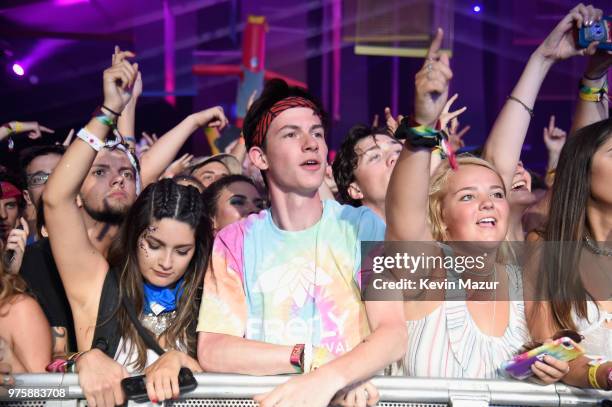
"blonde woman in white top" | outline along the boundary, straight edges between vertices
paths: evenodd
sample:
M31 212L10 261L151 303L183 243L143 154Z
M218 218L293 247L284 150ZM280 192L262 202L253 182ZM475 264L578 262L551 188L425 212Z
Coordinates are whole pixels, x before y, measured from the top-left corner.
M497 249L507 236L509 212L506 192L511 184L516 163L503 163L510 170L500 174L495 167L486 161L472 157L458 157L458 169L452 170L446 159L429 178L432 149L419 146L419 141L409 136L391 177L387 202L387 241L440 242L466 241L483 243L476 249L490 253L483 272L469 277L482 282L494 280L500 283L493 296L467 292L468 298L450 299L444 290L425 295L423 301L405 301L405 311L409 329L408 350L402 364L405 374L424 376L480 378L497 377L502 362L518 352L528 338L522 301L515 301L522 290L520 273L516 268L497 263ZM510 124L528 126L532 106L540 86L549 68L558 60L580 54L575 49L567 47L566 40L582 10L575 8L564 18L531 57L521 78L499 116L492 133L509 131ZM448 85L452 76L448 56L439 52L443 34L440 29L431 45L424 67L416 74L415 122L433 128L448 98ZM548 356L533 365L532 369L537 378L546 383L558 382L569 370L568 364ZM432 276L441 279L462 278L451 270L431 269ZM443 255L442 250L432 245L428 255Z

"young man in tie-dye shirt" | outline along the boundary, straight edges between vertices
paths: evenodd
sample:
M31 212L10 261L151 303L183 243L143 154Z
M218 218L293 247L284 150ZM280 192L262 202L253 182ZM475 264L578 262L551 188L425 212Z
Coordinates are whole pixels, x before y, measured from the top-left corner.
M341 205L334 201L321 201L317 191L325 175L327 148L325 140L326 117L320 105L305 90L289 87L282 81L275 80L268 83L262 95L252 106L245 119L243 131L252 163L264 172L271 199L271 208L222 229L216 236L210 263L205 276L204 289L198 324L198 358L205 371L263 375L303 372L308 374L295 377L270 392L256 397L262 406L283 405L327 406L334 395L348 403L375 405L378 398L376 389L368 382L338 393L343 388L368 379L389 364L403 356L406 340L406 331L402 303L397 301L362 302L360 292L360 241L384 240L385 226L381 219L366 207L356 208Z

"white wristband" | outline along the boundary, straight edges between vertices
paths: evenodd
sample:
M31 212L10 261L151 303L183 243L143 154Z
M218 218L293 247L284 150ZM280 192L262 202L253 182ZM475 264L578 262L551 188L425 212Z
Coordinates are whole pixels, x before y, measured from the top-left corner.
M85 142L93 149L98 153L106 144L98 138L98 137L91 133L84 127L77 133L77 137Z

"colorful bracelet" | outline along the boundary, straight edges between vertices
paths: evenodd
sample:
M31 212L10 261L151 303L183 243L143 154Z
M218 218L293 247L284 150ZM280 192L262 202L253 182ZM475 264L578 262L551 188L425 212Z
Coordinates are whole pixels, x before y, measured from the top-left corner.
M93 149L98 153L106 144L96 136L90 132L85 126L77 133L77 137L85 142Z
M608 87L607 83L603 83L605 84L600 88L594 88L586 86L587 85L580 84L579 92L579 96L581 100L591 102L599 102L607 95L608 91Z
M116 129L116 118L110 116L102 110L102 107L98 107L94 112L93 115L97 120L108 127L112 129Z
M136 140L134 136L128 136L122 135L123 139L126 143L130 143L135 144L136 142Z
M530 108L523 102L519 99L511 95L510 95L506 98L509 100L515 101L516 102L523 106L530 116L532 119L534 116L534 110Z

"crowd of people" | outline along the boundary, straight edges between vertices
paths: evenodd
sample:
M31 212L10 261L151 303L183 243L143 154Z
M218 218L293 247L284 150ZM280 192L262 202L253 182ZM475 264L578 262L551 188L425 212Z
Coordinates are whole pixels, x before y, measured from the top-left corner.
M272 391L254 397L261 406L369 406L377 404L380 394L370 380L375 375L460 378L505 378L504 363L534 345L567 335L580 342L587 353L569 362L547 355L530 367L534 380L545 385L560 381L580 387L612 390L612 292L597 279L584 278L593 263L612 271L612 122L609 117L607 76L612 54L598 49L596 43L580 49L575 38L576 30L602 19L602 10L580 4L569 12L534 51L497 118L481 150L465 154L458 118L466 108L450 111L458 96L448 97L453 74L448 55L440 50L444 32L437 30L421 69L416 73L414 111L395 117L385 109L385 126L354 125L330 163L325 135L330 125L325 109L308 91L272 79L251 103L239 138L224 153L207 157L175 156L196 129L207 127L221 131L229 122L222 108L214 107L190 115L163 136L134 137L137 101L142 91L141 75L133 53L115 48L111 66L104 71L101 103L85 126L61 144L30 147L20 152L20 169L0 171L0 386L12 386L13 374L33 372L75 372L90 406L114 406L126 401L120 382L129 375L146 374L147 396L152 403L179 397L179 370L260 375L296 374ZM480 242L489 254L485 272L470 272L472 281L499 280L505 300L468 293L464 300L452 299L450 290L426 293L424 298L389 297L384 301L364 300L361 241L431 242L428 255L448 256L453 242ZM589 59L577 93L577 106L569 133L557 128L553 116L542 137L549 153L547 173L540 176L523 167L520 156L541 84L554 63L581 56ZM19 137L37 138L54 131L35 122L12 121L0 127L0 143ZM547 243L522 263L511 253L498 253L507 241ZM433 267L427 272L442 280L463 278L452 268ZM544 295L525 297L526 276L534 274Z

